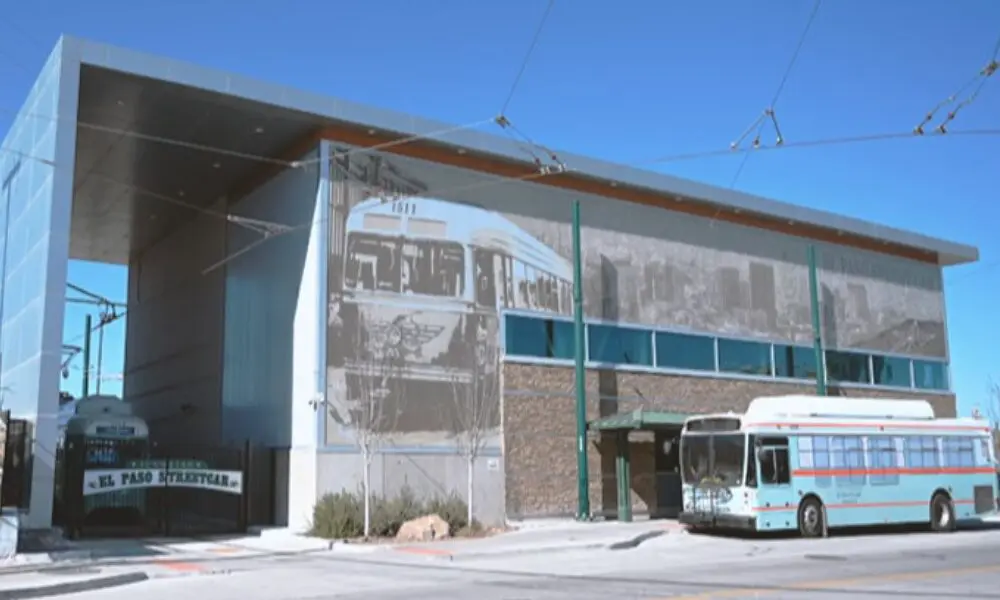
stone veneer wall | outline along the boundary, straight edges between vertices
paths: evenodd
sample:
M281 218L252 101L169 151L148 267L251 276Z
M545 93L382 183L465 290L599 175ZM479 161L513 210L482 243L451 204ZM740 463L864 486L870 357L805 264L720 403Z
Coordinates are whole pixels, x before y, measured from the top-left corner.
M503 420L507 518L572 515L576 506L576 480L574 372L572 368L506 363L504 368ZM688 413L730 411L743 412L754 397L814 392L814 386L803 384L589 370L587 374L588 420L617 413L643 409ZM591 508L594 513L612 516L616 510L613 444L591 436L588 445ZM636 440L633 433L632 449L632 496L634 513L644 513L655 502L654 479L654 450L651 436ZM871 389L841 388L831 386L829 393L844 396L859 396L929 400L938 417L954 417L956 413L955 396L947 394L919 394Z

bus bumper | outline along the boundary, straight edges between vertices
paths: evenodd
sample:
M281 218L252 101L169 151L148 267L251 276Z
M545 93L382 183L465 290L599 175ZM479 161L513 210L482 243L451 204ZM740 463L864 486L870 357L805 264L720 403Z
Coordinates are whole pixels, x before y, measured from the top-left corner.
M680 513L678 519L681 524L689 525L693 527L701 527L746 530L757 530L756 516L728 514L723 514L704 512L685 512Z

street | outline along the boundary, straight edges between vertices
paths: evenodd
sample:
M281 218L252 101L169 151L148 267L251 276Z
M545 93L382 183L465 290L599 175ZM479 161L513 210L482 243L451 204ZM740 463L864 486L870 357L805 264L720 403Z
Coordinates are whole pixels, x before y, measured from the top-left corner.
M628 550L584 549L511 556L463 559L400 553L345 554L327 553L198 563L190 576L161 578L113 589L75 594L79 600L107 600L141 597L145 600L164 600L184 594L203 594L217 600L256 598L272 600L320 600L326 598L400 600L422 597L493 600L633 598L647 600L665 599L756 598L780 599L1000 598L1000 531L965 531L949 535L919 533L839 536L820 540L781 539L757 540L705 537L685 534L665 535Z

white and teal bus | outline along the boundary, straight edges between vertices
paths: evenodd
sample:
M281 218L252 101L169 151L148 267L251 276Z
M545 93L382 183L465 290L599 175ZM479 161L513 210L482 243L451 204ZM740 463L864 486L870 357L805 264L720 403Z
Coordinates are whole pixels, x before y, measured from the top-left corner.
M933 531L952 531L964 520L974 520L997 513L998 485L990 426L977 419L938 419L926 401L840 398L796 395L755 398L744 414L719 414L691 417L686 421L681 439L683 506L680 521L695 528L732 528L759 531L797 531L804 537L825 536L830 528L928 523Z

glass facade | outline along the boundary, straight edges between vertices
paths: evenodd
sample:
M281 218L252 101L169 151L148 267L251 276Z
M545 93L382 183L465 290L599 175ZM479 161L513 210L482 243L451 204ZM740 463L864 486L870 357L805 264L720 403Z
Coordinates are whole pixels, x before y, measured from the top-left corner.
M814 349L808 346L789 345L706 334L662 331L631 325L618 326L605 323L588 323L585 336L587 361L595 364L668 371L714 372L729 377L772 378L788 380L815 380L817 371ZM829 382L878 387L943 391L949 391L947 362L857 351L825 350L825 359ZM517 358L573 361L573 322L565 317L509 313L505 315L506 356Z
M25 526L48 526L51 516L51 488L58 402L64 302L69 246L76 111L79 70L76 65L63 65L61 44L54 49L4 140L0 154L0 351L0 390L4 406L14 417L26 418L33 422L33 465L25 508L30 508Z

